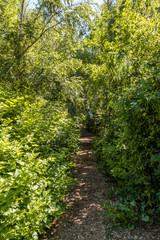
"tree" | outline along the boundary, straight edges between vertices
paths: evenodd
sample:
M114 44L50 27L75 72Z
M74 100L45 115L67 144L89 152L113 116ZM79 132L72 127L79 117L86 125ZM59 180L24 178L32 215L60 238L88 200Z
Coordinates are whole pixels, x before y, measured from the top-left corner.
M72 4L72 1L38 1L38 5L33 9L27 9L27 5L26 1L22 0L16 0L11 4L14 9L13 13L9 11L9 3L7 2L2 4L3 11L6 13L3 17L4 25L1 26L1 31L3 36L1 39L2 44L1 51L1 58L3 62L2 69L1 69L3 74L1 76L4 83L8 82L10 84L15 88L22 89L30 87L31 82L28 80L33 73L30 72L30 67L33 69L30 64L32 57L34 58L34 50L38 51L37 50L41 40L44 44L46 49L51 47L45 42L49 39L50 44L55 44L55 40L51 43L51 39L55 39L56 39L56 45L59 41L64 44L70 41L69 45L72 46L72 53L73 51L73 46L75 46L75 37L78 31L76 28L81 25L82 20L87 20L87 14L85 14L85 10L89 5L77 5ZM55 46L56 52L62 52L58 46ZM71 51L67 53L71 56ZM57 36L59 36L59 40L57 41ZM36 80L34 78L34 83Z
M159 48L160 44L159 27L159 21L160 17L158 1L148 1L144 0L134 1L127 0L125 1L119 1L108 10L107 2L104 4L102 13L99 17L99 21L96 21L87 44L96 50L94 57L93 64L88 64L89 79L88 88L88 98L96 112L99 114L102 125L102 130L97 141L97 152L101 158L101 163L107 173L109 173L116 181L119 188L119 197L121 200L117 203L108 203L107 210L114 219L120 221L122 225L129 226L138 220L138 210L141 214L141 220L152 223L153 219L153 211L158 218L159 206L159 189L156 187L159 182L159 165L158 161L159 157L159 126L160 122L159 93L160 84L159 77ZM134 206L129 204L134 200Z

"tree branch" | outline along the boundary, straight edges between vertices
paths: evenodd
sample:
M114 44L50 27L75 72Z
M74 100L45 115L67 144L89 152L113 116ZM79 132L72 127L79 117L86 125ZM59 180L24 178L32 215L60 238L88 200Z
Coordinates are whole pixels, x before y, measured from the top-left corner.
M40 36L36 38L26 49L22 52L21 57L36 43L47 31L55 27L61 23L62 22L60 22L56 23L56 24L49 27L42 31L40 35L38 35Z
M24 12L24 8L25 0L22 0L21 8L20 13L20 31L22 31L23 25Z

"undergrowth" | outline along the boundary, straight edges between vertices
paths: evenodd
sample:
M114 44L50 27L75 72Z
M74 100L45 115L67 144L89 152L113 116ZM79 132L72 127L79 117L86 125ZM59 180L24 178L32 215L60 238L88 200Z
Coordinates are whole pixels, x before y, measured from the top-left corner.
M0 89L0 106L1 110L0 114L1 118L0 127L0 182L1 186L0 195L0 239L10 240L27 239L25 240L38 239L38 233L43 233L45 227L49 227L52 218L57 218L63 213L65 206L63 199L68 188L73 185L69 169L73 166L69 156L76 151L79 134L77 127L68 116L64 106L60 104L49 102L42 98L34 98L31 96L21 96L14 92L9 92L4 89Z

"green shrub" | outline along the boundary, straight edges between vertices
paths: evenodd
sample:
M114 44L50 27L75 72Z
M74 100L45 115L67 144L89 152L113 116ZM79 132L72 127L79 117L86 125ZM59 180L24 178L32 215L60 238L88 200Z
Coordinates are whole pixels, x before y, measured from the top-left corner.
M35 98L28 96L19 96L13 92L12 94L3 90L1 93L1 104L0 147L0 181L1 185L0 196L0 239L10 240L13 239L38 239L38 233L42 233L45 226L49 226L51 219L56 218L62 214L65 208L63 200L67 189L72 185L72 181L69 170L73 164L70 161L70 154L77 150L77 142L79 134L76 125L68 117L64 107L54 103L54 104L48 102L42 98Z
M149 5L143 0L134 3L129 0L123 3L119 1L112 7L110 11L104 11L104 15L100 19L102 26L95 31L94 41L97 41L100 52L99 59L102 59L99 64L100 72L93 75L100 77L104 90L101 87L102 97L101 110L103 114L103 118L106 122L96 142L97 153L101 160L101 164L105 172L110 175L116 184L117 201L108 203L107 208L110 215L115 221L119 221L122 225L133 224L138 220L151 224L155 218L159 219L160 197L159 199L160 185L160 92L159 69L160 65L159 56L159 49L160 43L159 38L159 20L158 1L150 1ZM135 208L129 204L135 201ZM103 40L99 45L98 40ZM97 34L101 31L101 34Z
M160 93L156 84L152 84L152 79L148 79L148 81L141 80L131 87L125 89L116 102L114 102L114 114L111 120L112 124L108 123L103 131L97 140L96 146L98 150L98 153L101 158L101 164L104 170L112 176L116 180L118 187L118 194L121 199L123 199L122 204L126 205L126 201L130 202L135 201L138 211L135 219L136 221L138 216L140 220L151 223L153 216L159 218L159 196L160 188L159 190L160 182L160 151L159 153L160 141ZM134 220L131 208L129 212L126 208L123 212L118 203L115 203L118 208L111 208L110 213L111 217L121 222L130 223L130 219ZM125 210L130 216L130 217L126 215ZM126 221L122 220L126 216Z
M135 221L136 223L138 219L138 215L136 207L135 201L129 202L123 200L121 201L117 201L117 202L109 200L108 202L104 203L104 207L106 210L109 217L112 218L113 222L117 223L117 222L121 224L122 227L126 227L130 229L133 229L134 227Z

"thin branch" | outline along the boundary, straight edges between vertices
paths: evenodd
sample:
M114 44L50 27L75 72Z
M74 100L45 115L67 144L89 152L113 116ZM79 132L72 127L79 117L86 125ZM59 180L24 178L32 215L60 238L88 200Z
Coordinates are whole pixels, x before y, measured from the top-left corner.
M52 29L58 25L62 23L62 20L53 25L49 27L47 27L47 26L55 16L60 14L62 12L66 10L64 9L63 9L59 11L54 13L48 20L44 26L40 35L27 47L26 48L23 52L22 51L21 57L37 42L48 30ZM41 5L39 9L39 10L34 20L35 22L39 16L41 8ZM72 7L76 6L79 4L75 4L73 5L72 6ZM24 1L26 0L22 0L22 3L26 2ZM23 17L22 20L23 22ZM56 29L55 30L56 32Z
M24 8L25 0L22 0L21 8L20 17L20 31L22 31L23 22L24 12Z
M64 10L60 10L62 11L56 12L52 15L44 26L40 35L37 39L34 40L36 41L34 41L22 52L21 57L25 54L23 53L27 53L25 52L36 43L43 35L47 30L56 26L60 23L61 23L61 21L54 25L50 27L49 26L46 30L47 25L50 23L53 18L54 17L62 12ZM37 15L37 16L37 20L39 16L38 15L40 12L40 10ZM25 45L27 40L25 40L25 44L23 45ZM36 19L33 20L36 21Z
M51 26L47 28L43 31L41 33L38 38L33 41L26 49L22 52L21 57L36 43L47 31L55 27L61 23L62 22L60 22L56 23L56 24Z

